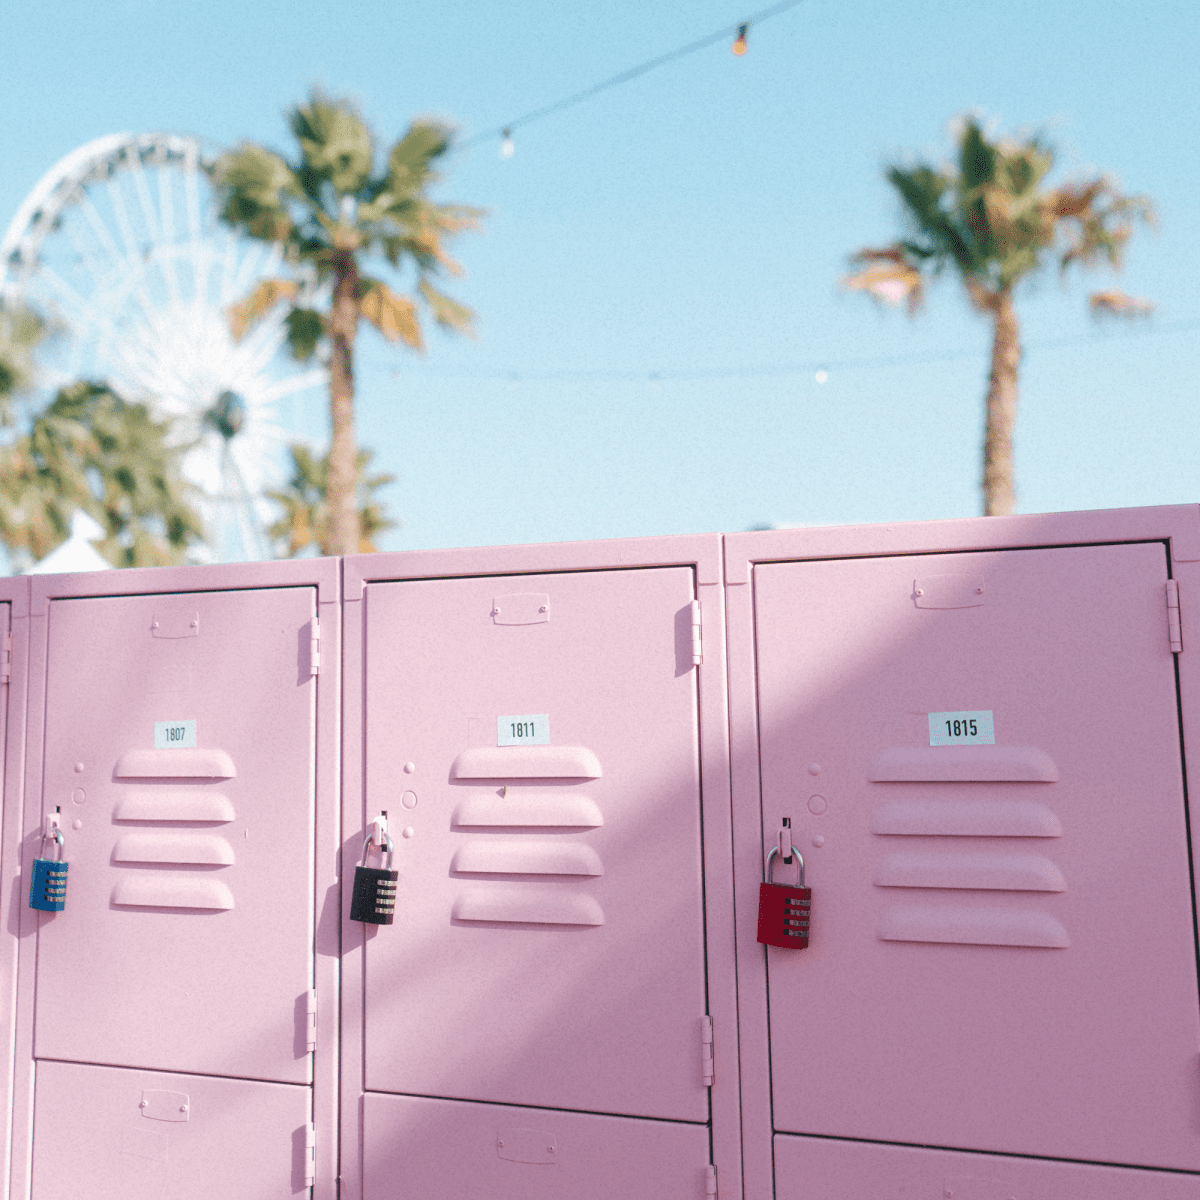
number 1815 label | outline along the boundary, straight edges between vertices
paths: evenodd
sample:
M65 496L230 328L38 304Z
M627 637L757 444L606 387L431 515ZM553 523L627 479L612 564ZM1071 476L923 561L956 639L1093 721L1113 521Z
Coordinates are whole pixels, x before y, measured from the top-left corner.
M995 745L993 710L978 710L976 711L938 712L928 713L930 746L936 746L982 744Z
M497 746L532 745L550 745L548 714L534 714L532 715L506 715L497 717Z

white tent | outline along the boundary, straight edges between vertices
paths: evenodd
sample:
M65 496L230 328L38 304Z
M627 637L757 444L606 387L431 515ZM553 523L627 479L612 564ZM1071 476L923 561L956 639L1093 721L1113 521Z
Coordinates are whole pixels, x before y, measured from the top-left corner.
M51 574L113 569L112 565L102 556L92 543L105 535L103 529L94 519L78 509L71 518L69 538L27 570L27 574Z

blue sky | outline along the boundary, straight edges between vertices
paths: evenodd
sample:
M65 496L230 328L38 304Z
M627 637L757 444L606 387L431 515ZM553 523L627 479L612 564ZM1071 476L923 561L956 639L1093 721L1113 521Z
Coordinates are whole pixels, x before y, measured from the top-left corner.
M1114 3L922 0L895 6L810 0L749 30L749 54L735 59L725 41L516 132L514 156L502 160L497 138L463 151L448 168L439 196L488 208L485 225L453 246L468 274L448 289L479 313L477 340L432 335L424 357L361 335L358 368L359 438L398 479L386 499L403 526L383 539L390 550L739 529L762 523L828 524L967 516L979 512L979 449L989 333L947 277L915 320L838 289L848 252L895 236L898 212L880 171L908 151L943 158L952 117L973 109L1009 132L1043 127L1058 146L1065 175L1104 169L1157 203L1159 231L1135 236L1122 276L1045 277L1019 299L1025 350L1016 449L1019 512L1199 501L1200 171L1198 167L1200 12L1187 0ZM0 76L0 228L56 160L93 137L122 130L195 132L229 145L244 137L290 150L282 113L314 84L354 97L385 144L420 113L453 119L466 139L753 13L726 0L650 6L621 1L585 8L539 2L413 4L119 0L39 6L3 0L4 71ZM1157 303L1155 317L1137 327L1098 327L1086 315L1087 292L1115 284ZM287 411L300 432L321 433L325 400L316 392Z

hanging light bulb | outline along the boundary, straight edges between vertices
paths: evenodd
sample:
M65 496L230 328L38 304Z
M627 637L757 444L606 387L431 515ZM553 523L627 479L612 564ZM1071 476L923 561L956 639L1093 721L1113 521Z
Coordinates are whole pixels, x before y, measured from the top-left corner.
M738 29L738 33L732 45L732 51L735 56L741 56L745 54L747 50L747 38L748 24L741 24Z
M505 128L502 132L502 142L500 152L501 157L507 159L512 157L515 149L510 128Z

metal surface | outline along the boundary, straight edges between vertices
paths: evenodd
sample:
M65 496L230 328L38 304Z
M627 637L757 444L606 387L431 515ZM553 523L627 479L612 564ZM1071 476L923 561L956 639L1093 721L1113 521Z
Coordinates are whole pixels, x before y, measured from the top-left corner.
M1197 983L1181 752L1196 759L1200 673L1186 651L1173 655L1162 612L1166 574L1178 580L1180 628L1187 630L1191 589L1200 583L1200 511L1183 507L739 535L725 538L737 861L744 905L781 816L792 816L792 836L820 866L823 938L801 957L738 947L746 1200L823 1195L946 1195L992 1200L993 1185L1022 1200L1100 1196L1172 1199L1194 1192L1200 1173ZM936 745L927 718L972 716L994 712L995 745ZM987 604L918 604L913 581L945 576L981 580Z

